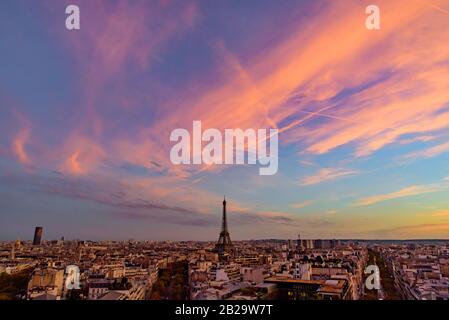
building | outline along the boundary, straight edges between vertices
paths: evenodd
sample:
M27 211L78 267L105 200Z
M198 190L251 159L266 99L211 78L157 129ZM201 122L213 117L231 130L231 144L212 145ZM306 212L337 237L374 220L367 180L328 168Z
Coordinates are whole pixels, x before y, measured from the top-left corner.
M264 278L263 270L260 268L246 267L242 267L244 268L241 268L242 279L244 282L248 282L252 283L259 284L263 282Z
M40 245L42 240L43 228L44 227L36 227L35 230L33 242L33 245Z
M106 291L103 295L98 298L98 300L143 300L145 299L146 291L146 286L143 284L134 284L133 287L127 290L114 290Z
M15 246L13 245L10 252L10 259L13 260L15 259Z
M340 245L340 241L339 240L331 239L301 239L299 234L298 236L297 243L297 249L300 251L308 250L313 249L331 249L336 247Z
M344 279L314 280L301 280L288 278L286 277L279 276L266 279L264 283L277 284L277 298L283 300L346 300L350 299L349 288L348 282Z
M60 299L62 295L63 291L64 281L64 269L59 269L48 268L46 269L35 269L28 283L28 287L27 294L30 299L45 300L53 300Z
M300 233L299 235L298 233L297 245L297 249L298 251L302 251L312 249L314 248L314 240L308 239L301 239Z
M113 284L113 280L102 278L93 278L88 280L87 285L88 283L88 299L90 300L94 300L98 299L108 293L112 288Z
M307 263L302 263L296 262L293 271L293 279L306 280L311 280L312 270L311 264Z

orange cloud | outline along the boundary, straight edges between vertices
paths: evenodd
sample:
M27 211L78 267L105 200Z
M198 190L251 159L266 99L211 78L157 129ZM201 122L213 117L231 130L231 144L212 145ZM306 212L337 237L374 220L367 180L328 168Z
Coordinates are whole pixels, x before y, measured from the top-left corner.
M65 143L63 155L66 157L62 166L63 171L76 175L84 175L98 168L102 161L106 160L106 153L101 146L88 138L80 134L73 134Z
M383 29L379 35L368 35L357 44L345 43L347 52L338 65L328 65L327 72L333 75L327 86L333 86L338 81L342 87L349 87L378 78L384 73L391 73L387 78L362 91L355 93L344 99L340 105L330 104L289 126L286 136L287 142L300 142L308 144L307 151L314 154L322 154L349 143L354 143L356 147L355 156L368 155L397 140L404 134L428 132L449 127L449 112L439 112L449 100L447 72L440 65L445 65L449 56L449 47L443 39L448 37L448 32L438 33L443 25L449 26L446 17L434 11L430 11L416 3L406 10L385 10L389 5L383 2L379 4L382 8L384 22L388 21L387 30ZM309 126L302 128L298 126L317 116L322 117L325 110L327 118L334 118L313 127ZM329 47L329 61L334 60L330 56L333 52ZM357 74L348 73L348 70L357 70ZM364 43L369 39L374 41L370 43ZM357 32L361 32L361 28L355 28ZM413 51L409 48L413 42ZM365 58L369 53L370 59Z
M168 160L169 147L168 135L172 129L182 127L189 128L193 120L201 120L204 128L248 128L281 127L280 143L295 143L312 155L325 153L353 142L356 156L368 155L401 138L404 134L427 132L447 128L449 124L449 112L439 112L445 102L449 101L449 79L441 64L449 55L449 47L444 40L449 33L445 16L423 4L403 1L379 1L382 12L382 31L372 32L364 28L364 6L358 1L330 2L315 16L285 27L291 31L288 36L273 43L271 47L252 53L252 57L247 64L228 49L223 41L217 41L214 47L222 70L221 77L205 84L200 91L195 87L192 91L165 103L158 111L158 121L150 127L142 129L138 137L118 138L119 142L113 142L110 150L118 159L151 167L151 160L163 165L153 170L166 170L180 177L188 177L192 172L223 170L223 166L174 167ZM80 58L93 62L86 67L96 72L86 77L88 106L93 106L96 98L106 82L114 79L130 65L144 70L164 44L181 30L192 25L197 15L196 6L188 7L178 24L161 24L161 29L153 32L159 36L148 44L144 41L149 31L146 24L147 18L138 7L133 5L114 9L105 16L101 16L77 46ZM365 83L376 83L370 87L345 98L341 106L328 101L344 89L355 87ZM99 133L106 121L91 107L87 117L94 123L95 133ZM326 120L312 126L307 123L317 117ZM309 105L318 103L318 110L308 110ZM434 5L442 7L445 1L435 1ZM392 75L376 82L384 73ZM72 149L66 158L72 157L77 149ZM82 151L77 158L82 168ZM137 30L146 30L139 37ZM84 50L86 42L91 50ZM410 50L410 43L414 43L414 50Z
M436 217L449 217L449 210L442 210L444 211L439 211L431 213L431 216Z
M65 167L72 173L76 175L79 174L83 174L85 171L81 166L78 160L79 155L79 151L75 151L66 161L65 163Z
M26 151L25 146L29 140L30 136L30 130L26 129L24 129L20 131L20 132L14 139L12 144L12 148L14 152L17 156L19 161L23 164L28 164L30 163L30 159Z
M182 108L187 111L182 119L176 116L179 103L171 108L172 113L158 123L153 132L166 132L174 128L190 126L192 120L201 119L204 127L225 128L229 127L252 128L282 125L281 143L293 143L305 147L305 151L312 154L322 154L349 143L354 143L356 156L365 156L401 139L405 134L427 133L449 127L449 112L441 112L443 107L449 100L449 78L446 71L442 66L449 56L449 46L445 40L449 34L448 22L445 16L421 3L400 1L379 1L382 12L382 30L378 32L367 31L363 25L363 5L356 1L332 2L318 15L301 24L288 26L292 31L291 36L263 51L257 52L249 64L244 64L220 42L216 48L223 66L223 78L206 88L204 94L183 101ZM355 87L365 83L374 83L367 88L354 93L345 98L340 105L328 101L343 89ZM323 107L315 111L304 110L311 103L324 102ZM327 121L308 126L307 121L320 117ZM435 1L435 5L440 6L445 1ZM294 96L302 97L291 102ZM381 82L377 80L387 74Z

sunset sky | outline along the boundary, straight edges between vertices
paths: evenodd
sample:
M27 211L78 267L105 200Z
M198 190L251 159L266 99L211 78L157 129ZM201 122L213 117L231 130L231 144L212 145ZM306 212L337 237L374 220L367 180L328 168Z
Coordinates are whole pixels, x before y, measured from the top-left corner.
M44 226L44 239L74 239L217 240L220 227L221 201L226 193L231 239L296 238L298 233L305 238L449 238L449 0L321 0L195 1L1 0L0 5L0 240L31 239L35 226ZM279 128L279 170L275 176L260 176L258 165L174 166L170 161L170 132L177 128L192 129L192 120L201 120L204 128ZM65 27L65 7L76 3L81 9L81 31L68 31ZM381 11L381 30L372 31L365 29L365 6L376 3Z

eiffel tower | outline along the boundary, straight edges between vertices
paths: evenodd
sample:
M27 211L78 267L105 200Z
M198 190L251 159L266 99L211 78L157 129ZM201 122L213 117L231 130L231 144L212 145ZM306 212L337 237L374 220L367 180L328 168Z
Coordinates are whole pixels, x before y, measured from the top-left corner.
M233 248L228 229L226 213L226 201L224 197L223 204L223 210L222 225L221 230L218 241L217 242L215 246L215 251L219 253L220 254L226 253L232 250Z

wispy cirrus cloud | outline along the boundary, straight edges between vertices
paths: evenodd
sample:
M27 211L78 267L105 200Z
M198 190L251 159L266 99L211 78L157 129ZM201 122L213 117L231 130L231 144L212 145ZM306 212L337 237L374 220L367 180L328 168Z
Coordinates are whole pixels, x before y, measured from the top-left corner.
M314 174L306 177L300 180L299 186L307 186L321 183L323 182L332 181L342 177L351 176L359 173L358 171L349 169L339 168L323 168Z
M449 142L445 143L430 147L424 150L415 151L405 155L404 158L407 159L428 158L434 157L449 151Z
M366 197L358 200L353 204L356 206L365 206L375 204L381 202L398 198L413 196L423 194L436 192L441 191L447 189L448 185L438 184L431 184L429 185L414 185L406 187L394 192Z
M384 18L397 25L393 29L400 30L402 36L391 42L398 34L384 38L391 30L384 30L381 37L375 36L376 44L371 47L366 43L359 51L360 56L365 56L369 51L376 54L376 58L371 59L364 68L365 72L358 76L357 81L366 83L366 87L336 101L329 100L329 105L317 105L315 114L319 115L325 112L336 118L323 121L317 125L308 125L317 116L309 117L306 121L298 120L304 127L291 127L287 135L291 142L301 139L306 142L306 151L315 154L325 154L341 146L348 145L355 149L354 156L359 157L370 155L386 146L398 141L407 134L421 134L449 128L449 115L445 107L449 99L447 88L449 84L447 76L442 72L441 65L446 65L449 54L449 47L435 38L423 37L429 24L437 30L439 24L445 24L446 17L415 2L407 13L385 12ZM351 69L358 64L358 57L351 61L342 58L342 63L347 65L342 69L334 68L329 78L330 82L322 84L331 88L334 78L345 77L340 71ZM435 53L425 49L427 41L436 41L433 45L442 47ZM422 48L418 52L407 52L405 41ZM350 79L343 80L345 88L353 87ZM409 73L415 74L416 78L410 80ZM381 8L389 5L382 2Z
M291 208L298 209L303 208L309 206L314 203L314 201L308 200L307 201L297 202L299 203L294 203L290 205Z
M434 140L438 137L430 135L429 135L420 135L415 137L409 138L405 138L399 141L400 144L409 144L417 142L429 142Z
M253 58L243 61L220 40L213 46L219 58L219 79L194 90L186 86L182 105L177 99L157 108L158 118L154 125L136 128L137 134L114 132L118 136L122 150L133 148L137 153L120 152L120 157L129 158L141 165L146 164L149 152L164 166L187 176L193 168L173 168L167 160L168 142L160 137L176 127L190 125L192 119L202 119L204 127L252 127L279 126L283 134L282 144L294 144L313 155L327 153L342 145L353 144L356 156L368 155L400 139L404 134L436 130L448 127L449 113L438 112L449 99L446 88L449 84L441 67L447 57L449 46L444 45L444 33L440 27L445 22L432 10L423 10L423 4L415 3L406 6L382 0L384 29L375 36L360 26L359 15L363 8L355 0L344 4L329 4L317 15L305 22L301 21L285 26L296 32L281 39L265 50L245 53ZM68 42L78 59L81 71L86 74L84 81L87 130L106 135L116 128L115 123L106 115L104 106L119 101L122 107L136 104L129 101L143 94L134 87L119 83L117 79L135 77L147 70L171 40L187 29L192 28L198 15L198 8L190 2L178 10L166 11L166 6L157 6L150 11L143 3L111 5L100 2L87 7L98 7L102 10L87 10L86 31L82 36ZM344 96L337 102L332 100L341 93L358 86L365 88ZM429 27L440 30L431 37L425 37L429 20L435 22ZM402 50L414 42L417 51ZM73 149L66 160L70 162L78 151ZM356 77L346 71L353 69L361 70ZM103 149L116 153L111 146L103 143ZM312 122L317 117L325 117L323 123ZM292 103L288 102L295 96L305 97ZM329 38L345 40L335 45ZM183 120L174 115L179 112L184 112ZM165 14L180 19L162 19ZM337 13L343 18L337 20L333 18ZM353 30L349 38L346 30ZM411 82L410 73L416 75ZM314 38L308 35L313 30ZM165 109L174 111L166 114Z

